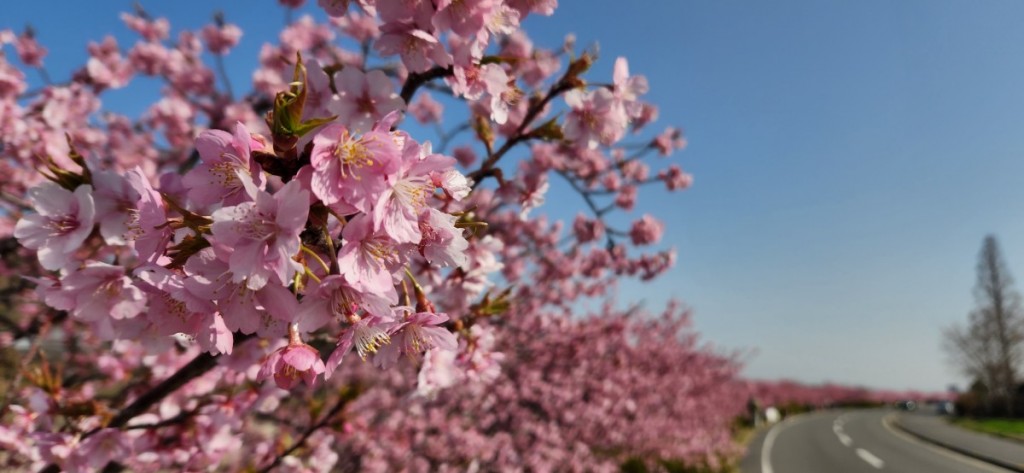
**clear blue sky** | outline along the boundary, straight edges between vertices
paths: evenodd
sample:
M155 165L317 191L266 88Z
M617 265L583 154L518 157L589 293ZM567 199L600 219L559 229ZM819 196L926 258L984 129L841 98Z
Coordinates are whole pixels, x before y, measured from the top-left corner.
M857 383L876 387L938 389L964 380L949 367L940 348L941 328L965 319L971 307L976 255L986 232L998 235L1011 270L1024 277L1024 31L1024 3L1012 0L979 2L945 0L824 2L817 0L670 1L634 3L565 0L554 18L530 17L525 24L538 44L555 45L571 30L582 44L599 41L603 62L595 72L608 74L615 56L628 56L632 72L648 76L652 90L648 98L661 107L661 124L685 127L691 146L675 158L696 177L694 188L657 207L662 191L647 191L633 217L647 211L667 221L665 244L678 248L679 262L671 273L649 285L625 284L622 299L647 299L654 308L672 294L694 307L698 328L719 347L756 350L745 373L752 377ZM0 28L17 28L32 22L51 54L47 61L51 75L60 79L81 62L85 41L112 31L125 46L135 42L117 16L131 8L131 1L81 2L34 1L5 4ZM221 9L246 31L240 46L227 60L237 90L249 80L259 46L277 32L284 15L268 0L259 8L241 8L239 3L213 0L201 2L141 2L151 13L169 17L174 28L195 28L207 22L206 12ZM549 200L561 202L554 213L574 215L578 201L557 187ZM115 94L107 101L110 107L131 111L133 97Z

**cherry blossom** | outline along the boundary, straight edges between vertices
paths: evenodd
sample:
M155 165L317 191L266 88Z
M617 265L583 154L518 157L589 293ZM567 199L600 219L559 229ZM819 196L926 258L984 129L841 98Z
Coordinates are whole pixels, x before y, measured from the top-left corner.
M273 377L277 386L283 389L292 389L299 380L305 381L308 386L313 387L317 376L325 371L325 366L317 350L310 346L302 343L288 345L271 353L263 363L258 376L260 380Z
M391 81L381 70L373 70L365 73L354 67L347 67L336 75L335 82L340 91L338 101L332 104L330 111L337 115L343 124L353 131L369 131L372 125L389 113L394 111L403 110L405 105L401 98L395 92Z
M299 251L300 242L299 235L306 223L308 212L308 191L301 188L299 182L293 181L274 194L249 187L253 201L219 209L213 213L211 231L215 246L222 259L227 259L232 275L232 281L238 283L245 281L246 286L252 290L260 290L269 282L285 285L301 267L291 258Z
M14 236L26 247L37 251L39 261L45 269L54 270L63 268L68 262L68 257L81 246L92 231L95 215L95 206L90 185L79 186L72 192L54 183L43 183L29 191L29 200L38 213L26 216L15 225Z
M196 148L202 161L184 176L183 183L189 190L189 196L195 204L204 207L221 202L227 205L236 205L250 199L245 190L245 181L251 181L253 185L260 188L264 187L264 179L259 164L249 159L255 143L257 151L263 146L252 138L247 128L241 123L236 123L233 135L220 130L206 130L196 138Z
M332 124L324 128L313 140L311 163L314 170L311 184L313 194L327 204L344 203L359 211L368 212L386 189L388 178L398 171L400 164L400 149L388 133L372 130L359 136L353 136L349 129L339 124Z

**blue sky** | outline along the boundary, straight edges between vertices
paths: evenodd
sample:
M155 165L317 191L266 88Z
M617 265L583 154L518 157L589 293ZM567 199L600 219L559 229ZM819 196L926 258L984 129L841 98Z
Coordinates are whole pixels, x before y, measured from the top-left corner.
M711 342L726 349L755 349L745 373L752 377L845 382L877 387L939 389L963 379L950 368L940 347L942 327L964 320L971 308L976 254L986 233L997 234L1011 270L1024 277L1024 135L1019 131L1024 123L1024 3L1009 0L978 2L944 0L892 1L749 0L719 1L697 0L632 3L565 0L553 18L530 16L525 25L538 44L554 46L571 30L583 45L598 41L602 59L593 76L607 78L616 56L628 56L632 72L646 75L652 87L648 99L661 107L660 124L684 127L691 146L674 158L695 176L695 186L663 205L666 194L655 188L645 192L633 217L650 212L666 221L665 244L678 248L678 264L672 272L649 285L623 284L623 300L646 299L656 308L669 296L679 297L694 309L698 328ZM62 78L81 63L85 43L112 32L127 46L135 41L117 17L131 8L131 1L81 2L36 1L6 4L0 28L16 28L30 22L51 53L46 62L52 76ZM152 13L170 18L173 28L196 28L209 21L206 13L219 9L245 30L241 45L226 61L236 89L244 89L261 43L274 39L284 17L273 1L258 2L266 7L244 9L239 3L215 0L200 2L141 2ZM556 186L550 197L555 214L574 215L583 203ZM106 105L129 111L138 101L129 94L114 93Z

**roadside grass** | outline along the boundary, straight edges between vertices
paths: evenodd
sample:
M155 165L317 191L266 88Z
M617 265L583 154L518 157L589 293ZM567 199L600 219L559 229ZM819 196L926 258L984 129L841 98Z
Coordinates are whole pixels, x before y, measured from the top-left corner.
M994 435L1019 441L1024 441L1024 419L986 418L957 418L950 421L954 424L961 427L980 432Z

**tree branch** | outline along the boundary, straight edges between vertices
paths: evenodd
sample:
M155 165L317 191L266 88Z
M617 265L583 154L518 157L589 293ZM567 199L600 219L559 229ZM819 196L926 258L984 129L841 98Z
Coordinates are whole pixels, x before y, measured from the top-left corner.
M133 418L145 412L151 407L192 380L204 374L216 366L219 355L213 355L203 352L168 378L137 398L130 404L117 413L106 426L106 428L122 428ZM57 473L61 471L59 466L51 463L42 469L40 473ZM236 345L252 337L252 335L241 335L237 333L234 336L234 344ZM82 435L82 439L88 438L102 429L96 428Z
M355 398L351 393L343 391L335 404L327 414L318 422L309 426L302 434L288 449L277 455L269 465L260 470L261 473L267 473L280 464L283 459L303 446L310 436L318 430L326 426L332 422L334 417L342 411L349 401Z
M416 73L410 73L400 92L400 96L408 106L412 99L419 87L435 79L453 75L453 67L444 67L436 66L424 72Z
M474 190L483 178L494 175L496 163L512 148L529 137L529 133L525 133L528 126L536 119L551 100L574 87L573 83L564 78L550 88L548 93L540 100L531 105L515 133L509 138L504 143L496 152L490 153L486 161L484 161L481 167L467 176L474 181L473 186Z

